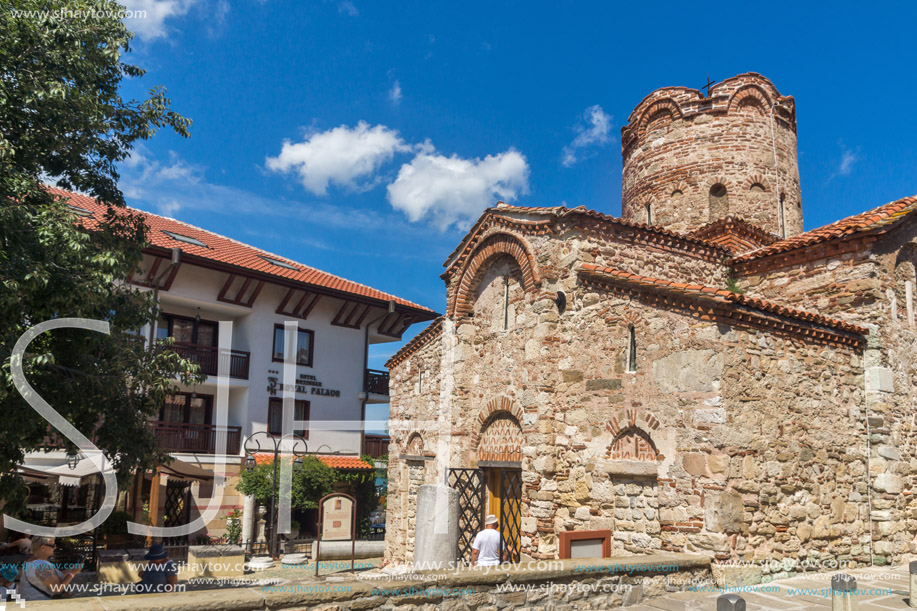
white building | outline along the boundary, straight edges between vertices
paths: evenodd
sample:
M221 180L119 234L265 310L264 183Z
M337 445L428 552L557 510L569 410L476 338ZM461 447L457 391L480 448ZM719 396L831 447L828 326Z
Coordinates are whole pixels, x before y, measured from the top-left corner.
M215 425L217 388L216 376L219 359L228 359L230 378L226 464L228 485L223 497L221 515L244 505L232 485L243 464L245 439L258 432L280 435L282 383L294 385L297 420L349 422L348 430L304 432L310 452L318 452L322 460L335 468L360 467L364 445L363 423L367 404L388 402L388 372L368 370L368 347L373 344L397 341L411 324L433 319L436 313L417 304L181 222L144 212L150 231L142 268L127 281L157 293L162 317L155 329L143 329L144 336L175 337L174 350L199 362L208 379L200 385L182 388L151 423L163 447L183 462L212 472L219 429ZM129 512L136 512L144 498L159 498L160 514L170 494L184 495L182 511L188 514L207 505L207 498L198 498L203 483L168 490L168 472L159 477L159 494L146 490L156 482L147 475L146 481L135 480L135 489L123 501ZM295 321L298 326L296 381L283 380L284 322ZM70 197L70 206L88 225L105 208L87 196L54 190ZM219 321L232 321L232 352L221 355L217 347ZM46 467L63 464L64 457L61 452L29 454L27 464ZM209 534L222 534L223 519L209 526ZM263 443L266 452L274 451Z

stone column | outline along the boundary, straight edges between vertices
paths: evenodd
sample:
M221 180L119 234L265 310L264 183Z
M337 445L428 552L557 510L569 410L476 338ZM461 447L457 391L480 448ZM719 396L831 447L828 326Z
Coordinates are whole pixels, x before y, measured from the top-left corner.
M243 506L241 540L243 544L253 539L252 534L252 525L254 510L254 497L249 495L244 497Z
M440 484L429 484L418 487L414 549L413 559L415 568L423 570L431 570L438 566L447 567L458 558L459 518L458 494L454 489Z

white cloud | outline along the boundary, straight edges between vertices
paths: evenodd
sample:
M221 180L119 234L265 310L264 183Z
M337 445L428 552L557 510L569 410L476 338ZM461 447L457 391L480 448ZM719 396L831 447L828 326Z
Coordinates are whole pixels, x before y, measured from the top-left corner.
M845 149L842 154L842 158L838 167L837 173L845 176L850 174L853 168L853 166L860 158L857 152Z
M191 7L198 0L119 0L129 12L130 18L125 18L125 25L141 39L150 40L167 36L167 31L165 21L170 18L182 16L188 13Z
M403 211L411 221L416 222L428 217L435 225L444 230L454 223L464 226L470 223L486 208L494 204L497 197L510 202L528 191L529 166L524 156L513 149L481 159L464 159L455 155L447 157L433 151L428 142L426 149L415 156L411 162L402 166L395 181L387 187L388 198L393 207Z
M389 98L392 102L396 104L400 102L403 96L399 80L395 80L393 85L389 92Z
M348 16L355 17L359 15L359 11L353 3L348 0L343 0L345 1L339 3L338 8L339 12Z
M323 202L284 201L268 198L245 190L210 182L206 179L205 168L188 163L172 151L167 163L160 163L142 143L134 149L130 164L122 161L119 185L130 205L146 210L172 216L179 212L188 214L204 211L211 214L222 214L242 218L271 216L285 223L294 222L334 228L355 229L384 227L386 231L405 231L405 226L370 210L353 209Z
M176 199L173 199L163 202L158 205L159 211L161 215L169 217L173 217L181 209L181 205Z
M323 132L311 133L304 142L295 143L284 141L280 155L265 159L268 169L278 172L296 171L306 189L317 195L326 195L329 184L333 183L346 188L360 190L371 188L377 184L375 180L362 184L357 181L374 175L383 163L390 161L396 152L408 152L412 150L395 131L383 125L372 126L361 120L354 128L343 125Z
M564 147L562 162L564 166L569 167L573 165L578 161L594 154L588 151L584 154L583 149L589 149L604 145L611 141L610 133L612 125L612 117L604 112L598 104L586 109L582 118L583 122L575 126L574 130L577 134L571 144Z

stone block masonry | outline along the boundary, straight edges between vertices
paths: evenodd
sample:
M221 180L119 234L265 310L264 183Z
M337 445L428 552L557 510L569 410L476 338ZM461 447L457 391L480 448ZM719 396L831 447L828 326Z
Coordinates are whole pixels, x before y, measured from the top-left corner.
M795 103L758 74L744 74L711 87L710 94L670 87L650 94L632 114L622 136L625 161L623 220L580 208L527 208L499 205L485 212L445 263L447 314L391 358L391 418L427 424L393 433L389 469L389 513L385 555L390 562L411 561L416 498L410 491L420 483L441 483L449 469L482 469L485 507L471 507L472 514L504 510L518 528L520 552L537 560L560 557L560 532L611 531L610 553L617 557L665 552L707 553L724 562L854 567L900 561L913 547L917 526L917 461L911 459L917 438L913 413L917 384L914 290L917 285L917 199L907 197L803 235L795 155ZM499 470L518 470L520 498L501 497ZM651 227L641 215L647 201L658 207ZM774 207L779 187L786 209Z
M715 584L708 556L694 554L657 554L636 559L559 561L544 569L522 567L494 570L461 569L451 572L427 572L421 579L387 580L378 575L365 579L307 581L252 588L248 587L166 594L115 596L33 602L27 608L74 611L208 611L367 611L373 609L397 609L405 611L425 611L437 609L456 611L517 609L523 606L534 611L554 609L564 605L574 605L580 609L601 609L634 605L646 599L695 588L700 584Z

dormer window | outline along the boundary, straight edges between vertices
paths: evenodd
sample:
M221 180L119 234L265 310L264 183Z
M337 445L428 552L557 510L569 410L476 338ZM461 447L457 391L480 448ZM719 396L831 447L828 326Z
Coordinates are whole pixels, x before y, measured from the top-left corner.
M299 271L299 269L293 265L282 260L262 255L259 255L259 257L273 265L286 269L295 271Z
M76 215L82 217L93 217L94 213L88 209L82 208L68 203L69 210Z
M195 238L181 234L166 230L162 230L162 233L174 240L188 244L193 245L204 248L209 248L206 244L199 240Z

